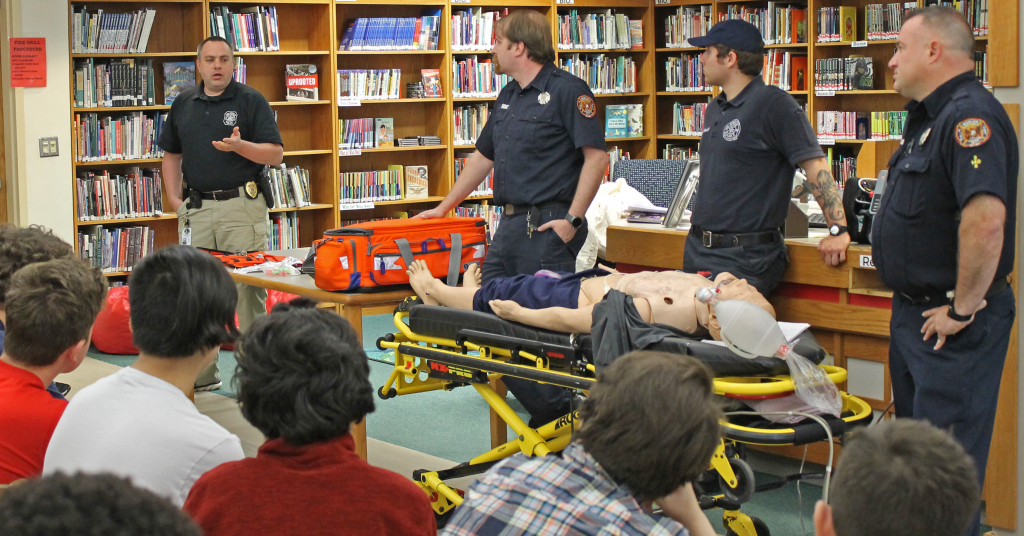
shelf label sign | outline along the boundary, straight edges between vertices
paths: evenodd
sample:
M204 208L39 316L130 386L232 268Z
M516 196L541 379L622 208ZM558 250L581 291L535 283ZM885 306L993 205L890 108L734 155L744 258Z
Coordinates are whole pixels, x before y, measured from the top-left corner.
M574 4L574 0L556 0L557 5L570 5Z
M340 157L351 156L361 156L361 149L342 149L338 151Z
M866 255L862 254L859 258L859 267L864 268L875 269L875 264L874 266L872 255Z
M866 40L861 40L863 41L854 41L851 43L851 47L854 48L863 48L868 46L868 44Z
M354 97L339 97L338 106L345 107L356 107L361 106L361 102L358 98Z
M835 144L835 138L829 137L819 137L818 139L818 143L823 146L834 146Z
M815 96L818 97L834 97L836 94L835 90L815 90Z
M9 38L10 49L11 87L46 87L47 83L45 38Z
M655 0L655 5L669 5L671 0Z
M342 211L357 210L372 209L376 206L371 202L353 203L344 201L346 200L341 200L340 209Z
M458 3L462 3L466 4L470 3L471 0L451 0L451 3L455 4Z

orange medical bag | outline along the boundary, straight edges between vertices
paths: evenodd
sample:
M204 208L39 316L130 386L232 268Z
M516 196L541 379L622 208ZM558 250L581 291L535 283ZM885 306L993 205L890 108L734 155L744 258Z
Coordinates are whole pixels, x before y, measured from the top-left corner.
M310 256L315 256L315 285L321 289L333 291L345 291L359 288L408 283L407 267L414 260L424 260L435 277L447 277L448 285L455 285L459 276L470 263L483 261L487 249L485 224L482 218L457 217L430 219L397 219L374 221L326 231L323 238L314 242Z

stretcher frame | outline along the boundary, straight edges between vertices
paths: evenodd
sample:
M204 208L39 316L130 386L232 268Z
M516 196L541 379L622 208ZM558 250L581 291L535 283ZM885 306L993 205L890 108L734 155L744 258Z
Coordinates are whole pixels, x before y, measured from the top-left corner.
M446 484L446 480L479 474L500 461L520 452L530 456L541 456L560 451L569 444L580 413L576 410L537 429L531 428L493 387L497 378L507 375L587 392L596 381L595 366L582 360L569 360L571 372L551 369L552 362L564 363L563 358L579 349L547 342L531 341L467 329L460 330L457 340L416 334L405 321L410 312L401 306L393 317L397 332L381 338L376 343L380 350L394 350L394 368L377 392L380 399L438 390L446 390L471 385L517 436L513 439L450 469L438 471L417 470L412 477L428 496L441 524L463 500L464 492ZM723 435L708 468L718 474L723 494L699 497L702 509L722 508L724 527L737 536L763 536L766 528L761 521L740 512L740 505L750 499L755 490L753 470L738 455L737 443L761 445L793 445L799 435L793 428L761 429L723 421ZM742 399L760 399L784 396L796 389L788 375L744 377L729 376L714 378L714 392L723 396ZM844 423L860 424L870 420L873 409L864 401L842 391ZM836 384L846 381L847 372L838 366L819 365ZM833 435L840 436L843 430L833 430Z

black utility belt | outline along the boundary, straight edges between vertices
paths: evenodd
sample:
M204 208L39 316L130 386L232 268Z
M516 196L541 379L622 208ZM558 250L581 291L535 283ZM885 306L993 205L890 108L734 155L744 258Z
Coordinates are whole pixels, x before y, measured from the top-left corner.
M912 305L918 306L925 305L937 306L946 305L950 303L952 291L951 292L940 294L927 294L913 295L901 292L896 293ZM986 293L984 299L988 300L998 295L1004 291L1010 286L1006 276L993 281Z
M698 235L703 245L708 248L722 248L759 245L777 242L781 236L780 231L776 230L763 231L750 233L720 233L707 231L698 226L693 226L690 232Z
M240 188L236 187L236 188L222 190L203 192L197 190L193 190L201 199L206 200L224 201L236 198L241 195Z
M521 205L507 204L503 205L503 211L502 216L509 216L524 215L536 210L538 214L540 211L561 208L568 208L570 203L559 202L547 202L536 205Z

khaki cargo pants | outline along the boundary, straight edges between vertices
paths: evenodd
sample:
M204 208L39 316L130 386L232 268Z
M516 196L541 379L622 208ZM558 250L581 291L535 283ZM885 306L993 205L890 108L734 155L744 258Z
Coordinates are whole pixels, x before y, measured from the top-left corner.
M185 201L176 212L178 219L179 241L187 217L191 230L191 242L192 246L228 251L265 251L268 246L269 227L270 223L267 209L262 193L255 199L250 199L242 191L240 196L226 201L204 200L201 209L187 209ZM237 284L238 296L237 312L240 331L246 331L258 315L265 314L266 289L242 284ZM216 361L197 377L196 386L202 386L220 381L220 372Z

